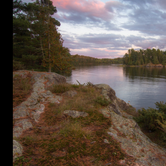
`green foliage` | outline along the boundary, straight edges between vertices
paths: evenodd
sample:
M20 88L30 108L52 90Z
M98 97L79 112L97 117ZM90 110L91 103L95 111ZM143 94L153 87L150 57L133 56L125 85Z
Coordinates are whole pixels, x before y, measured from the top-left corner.
M22 166L23 166L23 165L33 159L31 158L26 158L23 156L19 156L21 157L17 157L15 160L14 166L19 166L17 165Z
M110 103L108 100L103 97L99 96L94 100L96 102L94 103L100 104L102 106L108 106Z
M51 91L54 93L63 93L67 91L71 90L71 85L69 84L56 84L51 87Z
M159 109L148 108L147 110L143 108L143 109L138 111L138 113L139 115L135 117L134 118L141 128L144 133L154 142L165 148L166 148L166 102L165 104L162 102L156 102L156 107Z
M25 67L21 62L13 60L13 71L19 70L23 70Z
M135 117L135 119L144 129L154 131L159 130L163 130L161 131L166 132L166 103L160 102L161 103L156 102L156 107L159 109L148 108L147 110L143 108L142 110L138 110L139 116L137 117Z
M60 22L51 16L57 12L56 7L54 7L52 1L48 0L44 1L38 1L31 3L24 3L21 1L15 0L13 3L13 56L20 59L18 60L23 63L27 69L39 69L40 71L44 71L49 70L50 73L53 68L54 72L61 71L66 72L71 70L70 59L70 53L68 48L63 47L63 40L60 33L57 30L57 26L60 26Z
M64 128L60 130L59 134L64 137L67 137L72 136L76 138L86 137L90 138L90 133L86 133L86 132L82 130L81 124L78 122L73 122L75 123L70 124L72 123L66 123L64 127L62 127Z
M94 65L105 64L109 65L107 64L122 64L123 62L123 58L108 59L108 58L99 59L87 56L80 55L76 54L77 55L72 55L71 58L71 62L74 66L87 65Z
M166 102L164 105L163 102L156 102L155 105L156 103L156 107L157 107L159 112L163 112L166 116Z
M142 50L141 49L137 51L138 50L130 49L128 50L128 54L127 52L123 57L123 64L130 65L142 65L150 63L155 64L160 64L158 63L165 65L166 63L166 56L165 52L158 49L157 50L153 48L154 49L150 49Z
M142 123L143 127L147 129L147 130L151 130L153 131L158 129L157 121L155 121L161 117L157 114L157 113L155 109L151 108L147 109L147 110L143 108L140 112L140 110L138 110L139 116L134 119L139 123Z
M80 86L81 85L73 84L71 86L76 89L78 89Z

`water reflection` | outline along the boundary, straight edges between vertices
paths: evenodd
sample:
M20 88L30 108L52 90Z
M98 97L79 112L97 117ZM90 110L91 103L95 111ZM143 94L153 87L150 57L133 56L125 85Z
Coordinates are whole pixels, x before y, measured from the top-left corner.
M142 80L143 79L149 80L150 78L150 81L157 81L157 79L152 79L155 78L164 78L166 77L166 68L156 67L124 67L123 70L123 72L125 76L130 78L131 79L136 79L134 78ZM166 81L165 79L164 80Z
M135 67L122 67L115 65L102 65L98 66L81 66L72 71L72 75L69 77L67 77L67 81L71 83L77 83L77 79L81 84L89 82L96 84L102 83L107 84L115 90L116 94L117 97L125 101L130 103L132 105L137 109L139 109L143 107L146 108L150 107L155 108L155 102L163 101L166 102L166 68L151 68L141 67L143 68Z

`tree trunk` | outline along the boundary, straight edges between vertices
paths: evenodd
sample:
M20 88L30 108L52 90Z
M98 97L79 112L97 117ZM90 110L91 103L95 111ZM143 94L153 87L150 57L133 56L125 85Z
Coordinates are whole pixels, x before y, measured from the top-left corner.
M49 47L48 45L49 51L48 49L49 61L49 72L51 72L51 65L50 58L51 60L50 49L50 40L49 43ZM49 37L50 39L50 36Z
M42 45L42 40L40 36L40 42L42 53L42 57L44 58L43 48Z
M51 72L51 64L50 59L51 61L50 48L50 36L49 23L50 23L49 14L48 15L48 50L49 64L49 72ZM48 4L48 9L49 7L49 2Z

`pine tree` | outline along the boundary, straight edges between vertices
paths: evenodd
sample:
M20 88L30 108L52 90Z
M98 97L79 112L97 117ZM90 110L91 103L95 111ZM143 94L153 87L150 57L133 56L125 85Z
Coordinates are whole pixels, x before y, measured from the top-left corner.
M18 57L27 65L31 64L33 67L37 62L40 67L42 63L47 68L50 73L52 68L59 70L63 70L71 68L69 62L71 56L68 48L63 47L63 40L60 33L59 34L57 30L57 26L60 26L60 22L51 16L57 12L56 7L53 6L52 1L48 0L36 0L36 2L27 4L17 0L13 2L13 40L13 52L14 56Z

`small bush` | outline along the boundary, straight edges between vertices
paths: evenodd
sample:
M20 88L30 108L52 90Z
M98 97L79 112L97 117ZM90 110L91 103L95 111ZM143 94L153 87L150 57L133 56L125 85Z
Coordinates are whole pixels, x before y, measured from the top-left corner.
M166 148L166 103L160 102L161 103L155 102L156 106L158 109L149 108L147 109L142 108L144 109L138 111L138 116L134 118L138 124L139 124L141 128L144 133L145 134L154 142L162 147Z
M71 90L71 85L66 83L67 84L56 84L52 86L51 91L54 93L63 93L67 91Z
M94 103L100 104L102 106L108 106L110 104L108 100L103 97L99 96L94 100L96 102Z
M29 73L26 78L22 78L22 76L16 75L13 77L13 107L17 106L22 102L26 100L30 94L32 90L33 81L31 81L31 74Z
M158 109L148 108L147 110L143 108L141 109L143 110L138 110L138 115L139 113L138 117L133 118L137 121L137 122L141 124L144 129L148 130L155 131L159 129L161 129L166 131L166 103L164 105L162 102L158 103L159 102L155 103L157 108L159 109L157 110ZM165 125L165 129L164 128Z
M70 85L75 89L77 89L81 86L80 85L74 84Z
M13 71L20 70L26 69L25 68L25 67L21 62L13 60Z

